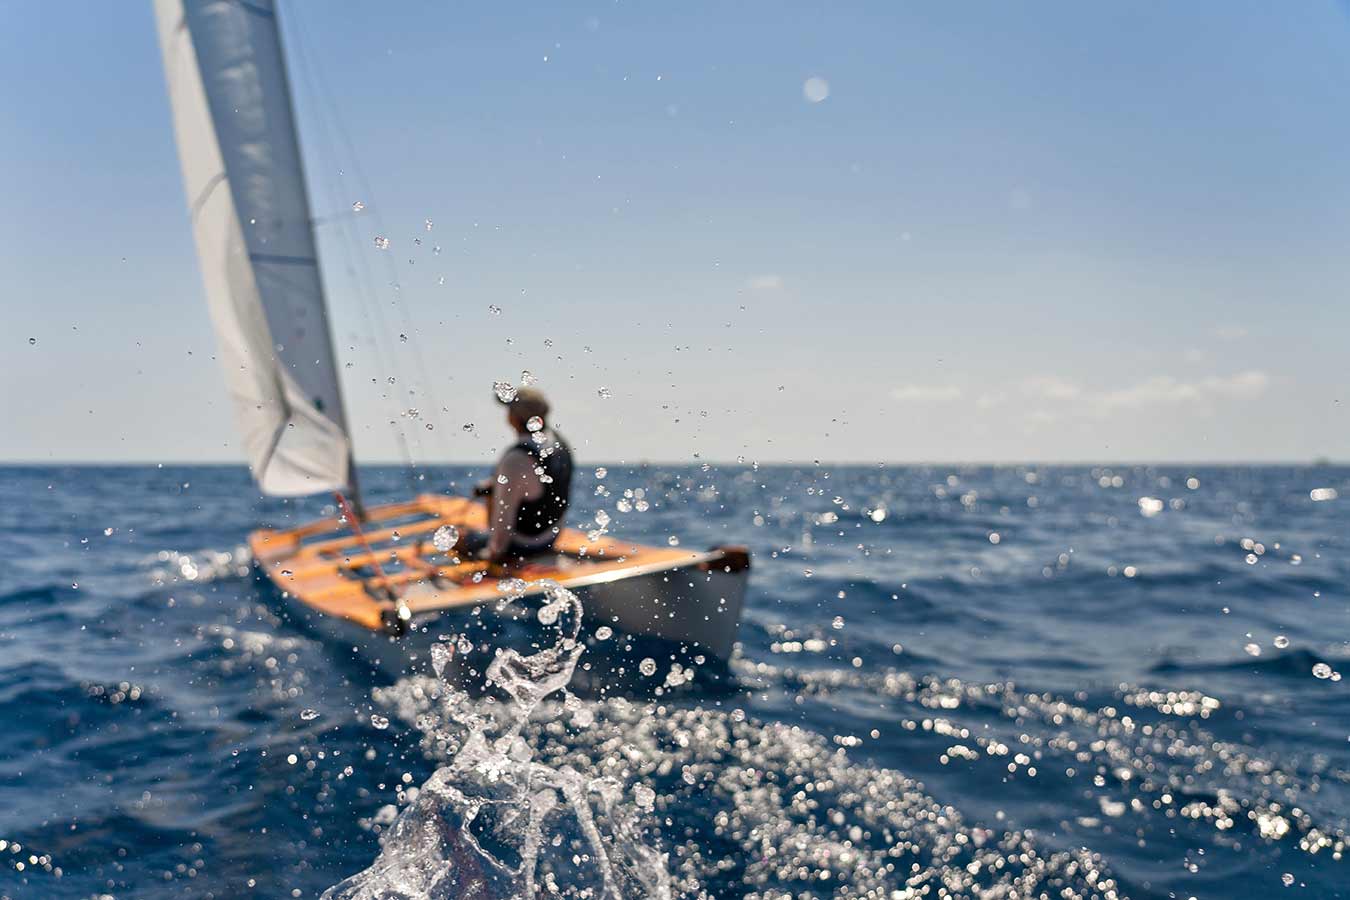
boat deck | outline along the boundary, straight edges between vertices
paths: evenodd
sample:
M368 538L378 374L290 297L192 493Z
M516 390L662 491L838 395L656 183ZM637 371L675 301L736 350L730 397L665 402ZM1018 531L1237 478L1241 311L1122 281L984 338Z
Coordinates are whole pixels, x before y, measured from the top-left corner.
M433 546L433 534L444 525L461 530L486 530L487 514L484 504L468 498L423 494L409 501L370 507L362 524L364 538L355 534L346 519L335 516L292 529L258 529L248 539L256 563L273 583L317 612L346 619L375 631L389 628L397 616L457 608L467 608L503 598L497 584L502 578L550 579L568 587L586 586L652 572L691 566L705 567L723 554L647 546L602 536L592 540L580 529L564 528L555 545L556 553L534 558L521 565L503 566L476 560L461 561Z

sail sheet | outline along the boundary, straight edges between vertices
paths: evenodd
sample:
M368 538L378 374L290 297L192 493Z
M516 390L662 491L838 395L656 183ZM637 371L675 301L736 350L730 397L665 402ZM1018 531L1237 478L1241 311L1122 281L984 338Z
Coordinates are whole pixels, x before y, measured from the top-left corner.
M255 479L264 493L288 497L348 487L351 452L274 4L269 0L155 0L155 10L186 193L210 310L243 444Z

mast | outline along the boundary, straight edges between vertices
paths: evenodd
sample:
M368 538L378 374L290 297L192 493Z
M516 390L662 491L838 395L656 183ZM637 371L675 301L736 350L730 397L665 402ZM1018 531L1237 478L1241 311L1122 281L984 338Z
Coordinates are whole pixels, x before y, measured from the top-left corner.
M357 492L353 453L330 328L283 49L273 0L155 0L156 16L185 187L211 316L243 445L253 476L264 494L295 496L331 491Z

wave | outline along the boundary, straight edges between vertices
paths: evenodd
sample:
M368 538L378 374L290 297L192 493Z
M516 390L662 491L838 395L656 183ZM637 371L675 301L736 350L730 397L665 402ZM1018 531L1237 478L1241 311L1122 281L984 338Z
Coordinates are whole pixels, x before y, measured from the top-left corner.
M1328 665L1334 669L1337 664L1346 660L1319 654L1307 648L1295 648L1268 655L1231 660L1211 661L1187 661L1163 660L1150 667L1149 672L1160 674L1192 674L1223 672L1247 672L1257 674L1291 676L1306 678L1320 665Z
M1090 694L1082 691L1071 699L1019 690L1011 683L971 683L935 675L917 676L894 668L880 672L818 671L778 668L764 663L740 667L744 678L760 690L776 687L831 701L854 693L861 698L887 697L897 702L903 730L933 732L955 738L978 759L1026 771L1058 765L1068 773L1108 773L1098 786L1136 795L1152 809L1169 809L1191 821L1208 821L1221 833L1247 823L1263 838L1275 841L1291 836L1309 854L1326 847L1344 848L1349 838L1344 815L1322 791L1320 766L1297 758L1279 759L1268 751L1239 742L1222 740L1201 726L1224 707L1219 699L1196 691L1121 686L1095 708L1086 704ZM1221 808L1191 803L1182 790L1223 797ZM1000 721L1014 724L1010 732L999 726Z

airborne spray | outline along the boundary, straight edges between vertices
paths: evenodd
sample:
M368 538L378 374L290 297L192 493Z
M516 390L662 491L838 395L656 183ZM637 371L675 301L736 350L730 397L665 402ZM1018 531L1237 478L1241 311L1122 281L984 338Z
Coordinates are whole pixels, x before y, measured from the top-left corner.
M499 650L486 672L487 685L507 698L477 700L443 683L441 740L453 743L465 735L449 763L435 772L384 837L382 853L369 868L325 892L325 900L451 900L500 900L540 896L602 900L639 897L666 900L672 896L665 856L643 843L636 807L625 800L621 783L615 778L587 776L568 766L552 767L535 760L535 752L521 733L542 700L567 688L584 647L578 639L583 609L574 594L551 582L541 582L547 599L537 616L542 624L559 628L555 644L529 656L511 649ZM444 642L432 648L433 667L442 679L455 650ZM521 581L511 593L518 597L526 586Z

